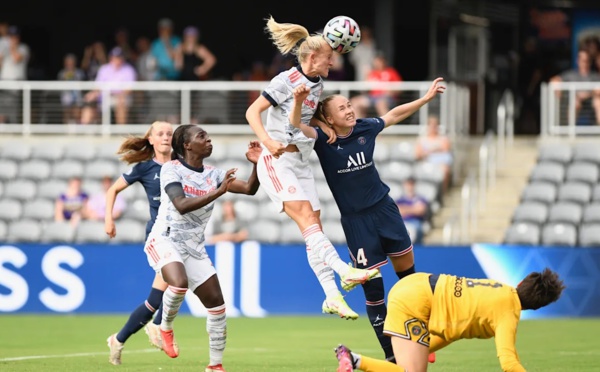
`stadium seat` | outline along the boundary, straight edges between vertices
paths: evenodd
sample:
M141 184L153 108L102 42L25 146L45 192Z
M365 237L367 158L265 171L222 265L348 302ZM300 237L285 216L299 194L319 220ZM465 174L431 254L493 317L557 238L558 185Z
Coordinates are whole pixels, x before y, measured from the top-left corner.
M600 201L600 184L596 184L593 188L592 195L592 201Z
M226 142L223 142L217 139L212 140L213 148L212 152L210 157L206 159L207 164L219 167L220 162L228 158L228 147ZM246 156L243 153L242 156Z
M544 162L536 164L536 165L531 172L530 177L530 182L550 182L556 184L562 183L564 179L565 175L565 170L563 166L557 163L551 162Z
M8 231L7 223L3 222L5 221L0 221L0 242L2 242L6 241L6 239Z
M41 224L37 221L26 219L22 219L15 221L11 222L8 227L7 241L12 242L39 242L41 235L42 231Z
M430 182L422 182L420 181L415 183L415 193L423 198L427 200L430 205L438 201L439 189L437 185Z
M141 222L147 222L150 218L148 202L143 200L138 200L131 202L133 203L128 203L123 214L120 218L127 219L132 219L137 220Z
M53 164L51 174L51 178L58 179L69 179L75 177L82 177L84 169L82 162L77 160L69 159L63 159Z
M89 196L94 194L103 192L103 187L101 181L99 181L95 179L87 178L83 178L82 185L82 190Z
M599 170L598 165L590 163L580 162L576 162L571 164L567 167L566 174L566 181L574 181L585 182L589 184L597 184L599 177ZM600 148L598 151L600 152Z
M390 160L407 162L412 163L416 162L415 144L412 142L403 141L395 144L390 145L390 157L389 155Z
M246 160L230 159L232 158L221 161L216 167L225 171L227 171L230 169L237 168L236 177L241 180L247 180L252 170L252 164Z
M4 192L4 185L1 181L0 184L0 196L1 198Z
M573 157L572 162L589 162L597 164L595 165L600 165L600 152L597 144L593 143L579 143L574 146L573 153Z
M333 221L339 224L340 223L341 215L338 207L335 201L329 201L329 202L321 204L321 220L324 221Z
M40 181L48 179L51 172L51 168L50 163L44 160L37 159L35 160L29 160L22 162L19 166L18 177L35 181Z
M238 161L242 161L248 163L246 159L245 154L248 148L249 141L233 139L227 142L225 146L226 146L226 151L227 155L226 159L229 159ZM214 151L214 146L213 149Z
M399 161L388 161L380 166L380 170L379 172L381 177L387 180L391 180L399 182L402 182L413 175L413 167L410 163Z
M280 223L272 220L259 219L252 223L248 227L249 235L248 240L254 240L265 243L279 243L280 233Z
M539 225L545 223L548 217L548 208L545 204L537 202L526 202L517 206L513 214L512 219L513 223L524 222L531 223Z
M33 181L29 180L22 180L19 179L11 181L5 183L4 198L11 199L11 198L16 199L21 201L30 200L34 198L36 194L36 185Z
M333 194L332 193L326 181L322 180L324 181L316 181L316 188L320 202L322 203L326 203L334 200Z
M584 207L583 215L582 219L582 223L600 223L600 203L594 203L596 204L591 204Z
M122 143L114 141L107 141L109 142L104 142L98 145L96 149L96 154L94 158L97 159L107 160L118 161L120 156L116 153Z
M570 224L575 225L579 224L582 218L583 212L582 206L575 203L569 202L558 202L550 206L550 208L547 221L550 223L566 223Z
M8 222L11 221L17 220L21 217L23 210L22 204L18 201L13 199L0 199L0 219Z
M75 229L69 221L51 221L44 226L40 240L44 243L69 243L73 242L75 234Z
M44 181L38 183L37 191L36 196L38 198L42 198L49 199L54 201L59 195L67 190L68 184L66 180L52 179Z
M549 223L543 227L542 234L541 233L542 240L542 244L548 246L567 246L572 247L577 244L577 230L575 226L570 224L564 223Z
M270 200L267 200L260 202L260 207L258 211L257 219L264 220L269 220L279 222L283 221L289 218L285 213L277 210L277 206ZM323 203L323 200L320 201Z
M329 239L332 243L337 244L346 244L346 238L342 227L339 221L326 220L322 222L323 228L323 232Z
M538 162L556 162L562 164L568 164L571 160L573 155L573 151L569 143L554 143L552 144L547 144L540 146L538 154Z
M115 222L116 234L114 238L110 239L110 242L117 243L137 243L144 244L145 240L145 223L137 220L121 218Z
M258 211L260 207L257 202L248 197L243 199L239 199L234 202L234 206L237 217L241 220L246 221L251 221L255 220L258 216Z
M50 145L40 146L40 145L33 147L31 157L32 159L36 159L49 161L54 162L62 159L64 152L64 148L62 144L57 143L53 143Z
M143 185L139 182L136 182L128 186L128 187L119 194L124 197L127 202L132 202L136 200L145 200L147 205L147 197Z
M557 188L554 184L547 182L534 182L527 185L524 190L521 196L521 201L523 202L534 201L543 203L548 204L555 202L557 195Z
M579 231L578 242L578 246L585 247L600 247L600 223L594 223L592 224L584 224L580 226Z
M96 147L93 143L86 141L80 141L76 142L72 142L65 146L65 150L64 157L66 159L76 160L80 161L85 162L93 160L96 154Z
M5 181L15 179L17 175L18 171L18 164L14 161L5 159L1 159L0 164L0 180L1 180Z
M510 226L505 235L504 242L505 244L520 245L539 245L540 241L540 227L534 224L528 223L515 223Z
M17 161L18 162L26 160L30 158L32 150L30 144L25 142L12 140L10 141L6 141L2 143L0 151L0 158L2 161L9 160Z
M100 221L84 220L77 225L75 233L75 243L104 243L108 242L109 238L104 229L104 222Z
M390 149L388 145L384 142L378 142L375 146L374 150L373 159L376 163L377 165L384 164L384 162L388 161L390 156Z
M22 218L40 221L51 221L54 219L55 211L55 202L47 199L36 199L24 203L23 208Z
M384 181L386 185L390 188L389 195L393 200L396 200L400 198L404 193L404 191L401 183L394 181Z
M304 242L302 235L296 223L292 220L288 218L288 219L284 220L280 225L280 234L277 241L283 244L290 243L300 243Z
M424 162L419 162L415 165L413 170L415 179L418 181L423 181L430 182L440 185L444 178L444 171L442 166L440 165L423 161Z
M118 174L118 169L117 165L114 161L103 159L99 159L101 160L96 160L85 163L84 168L84 178L89 179L95 179L99 180L106 176L109 176L114 179Z
M589 184L578 182L567 182L559 186L558 193L558 201L569 201L574 202L580 204L587 204L591 199L592 190Z

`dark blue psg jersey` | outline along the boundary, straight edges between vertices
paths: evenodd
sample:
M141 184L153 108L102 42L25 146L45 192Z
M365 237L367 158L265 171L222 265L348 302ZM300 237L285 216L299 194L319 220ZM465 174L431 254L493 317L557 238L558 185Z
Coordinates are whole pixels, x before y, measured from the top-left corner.
M160 186L160 174L162 165L154 160L142 162L135 165L126 173L122 175L126 182L130 185L136 182L140 182L144 188L149 202L150 218L146 226L147 235L150 232L155 221L160 203L160 197L161 193Z
M373 159L376 137L384 129L384 121L380 118L368 118L364 119L358 119L350 134L344 137L338 136L336 142L332 144L327 144L328 136L317 128L317 138L314 147L317 154L327 182L342 215L358 213L374 205L385 197L390 191L389 187L383 183L375 167Z

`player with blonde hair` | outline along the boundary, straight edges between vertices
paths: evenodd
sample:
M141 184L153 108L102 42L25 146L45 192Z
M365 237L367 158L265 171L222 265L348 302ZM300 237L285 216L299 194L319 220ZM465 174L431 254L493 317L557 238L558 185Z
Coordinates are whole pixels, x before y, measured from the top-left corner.
M128 164L134 164L132 168L116 180L106 193L105 231L110 238L114 238L117 233L112 214L117 194L136 182L140 182L144 188L149 202L150 218L146 225L146 238L150 232L155 221L160 203L160 174L162 165L171 159L171 144L173 133L173 129L170 123L162 121L155 121L143 136L130 136L123 141L116 153L122 157L120 159ZM112 335L107 340L110 351L109 363L116 365L121 364L121 356L124 344L129 337L144 327L152 345L161 348L160 332L158 327L162 318L162 298L167 286L160 275L155 275L150 292L145 302L139 305L131 314L127 322L119 332ZM149 323L157 309L157 315L152 323Z
M323 90L323 78L327 77L333 64L333 51L321 34L310 34L306 28L298 24L276 22L273 17L268 17L265 30L281 54L291 54L297 57L298 65L282 72L272 79L261 95L251 104L246 113L247 120L263 146L263 151L259 159L257 168L259 180L264 189L276 206L279 212L285 212L298 226L306 243L308 262L318 279L326 295L321 309L326 313L337 314L344 319L355 319L359 316L346 303L336 284L334 272L338 273L344 281L354 283L364 283L378 274L378 270L364 270L353 268L342 261L334 247L322 230L320 218L320 205L313 175L308 160L314 144L314 139L308 138L298 129L291 125L289 116L293 105L293 89L301 84L307 86L310 91L302 107L301 117L307 122L313 117ZM262 121L261 114L267 110L266 126Z

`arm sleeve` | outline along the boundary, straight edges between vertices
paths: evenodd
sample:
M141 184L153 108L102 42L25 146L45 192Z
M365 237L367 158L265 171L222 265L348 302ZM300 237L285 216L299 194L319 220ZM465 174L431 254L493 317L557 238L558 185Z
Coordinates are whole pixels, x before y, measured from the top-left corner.
M143 167L141 163L137 163L139 164L136 164L132 167L126 172L122 174L123 179L125 180L128 185L141 181L141 180L143 173Z
M181 175L177 173L176 167L170 162L164 164L161 168L161 172L160 177L161 188L166 192L167 186L177 183L181 186L182 184L182 179Z
M495 330L495 341L497 353L502 370L506 372L524 372L526 371L521 364L517 353L515 344L516 342L516 333L518 320L511 316L510 317L506 317L500 321Z
M362 119L363 126L364 125L365 125L369 127L369 129L375 131L376 134L379 134L385 127L385 123L383 119L379 117L375 118L370 118Z
M275 107L288 99L292 96L292 91L291 87L282 76L282 73L272 79L269 84L265 89L262 94L271 104Z

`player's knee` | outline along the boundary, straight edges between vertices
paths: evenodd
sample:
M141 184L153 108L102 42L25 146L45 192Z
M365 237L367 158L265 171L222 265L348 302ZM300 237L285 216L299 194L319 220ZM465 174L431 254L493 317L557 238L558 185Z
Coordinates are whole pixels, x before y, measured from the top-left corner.
M224 300L223 296L221 292L216 293L214 292L210 292L212 293L208 293L202 294L201 301L202 299L203 305L207 308L212 308L224 305Z
M378 301L383 300L385 296L385 292L383 279L381 277L375 278L362 284L362 286L365 296L366 302L374 302Z
M177 273L171 276L168 281L169 285L174 287L181 288L188 288L188 280L187 276L184 271L183 273Z

